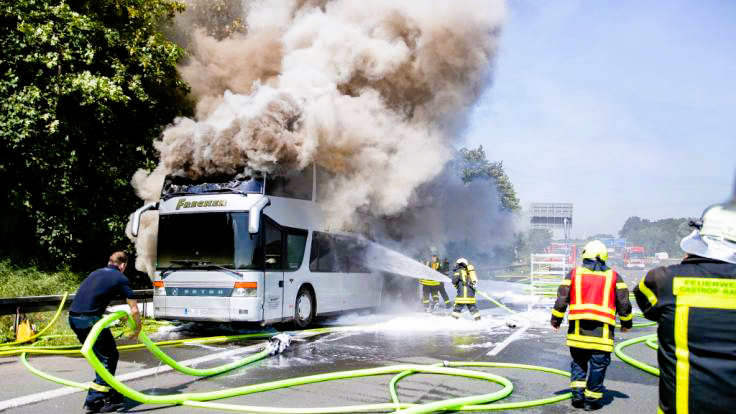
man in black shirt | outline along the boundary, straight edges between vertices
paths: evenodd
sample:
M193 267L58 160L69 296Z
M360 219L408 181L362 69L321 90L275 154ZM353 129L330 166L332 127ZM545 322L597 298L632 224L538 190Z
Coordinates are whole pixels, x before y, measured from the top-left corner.
M121 296L125 297L136 324L136 330L130 335L131 339L136 338L140 332L141 324L140 312L128 279L123 273L127 265L127 255L119 250L110 256L107 267L99 269L91 273L82 283L77 291L69 312L69 325L83 344L94 324L99 321L112 299ZM89 412L106 412L117 411L124 398L111 387L97 374L85 400L84 408ZM93 347L94 353L110 373L114 375L116 370L119 354L113 336L109 329L103 329Z

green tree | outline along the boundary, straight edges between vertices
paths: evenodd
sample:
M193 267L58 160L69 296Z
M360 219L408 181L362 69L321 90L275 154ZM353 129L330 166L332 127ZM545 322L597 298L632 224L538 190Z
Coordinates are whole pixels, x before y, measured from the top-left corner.
M177 75L176 64L184 55L184 50L163 37L158 28L184 7L172 0L110 0L90 1L18 0L3 2L0 11L0 151L0 181L5 189L0 197L0 255L22 262L31 262L51 267L63 264L87 267L101 263L112 248L128 247L123 231L128 215L139 203L129 184L130 178L137 168L154 166L153 139L158 136L163 126L180 114L189 114L191 105L183 98L188 88Z
M494 182L499 195L502 207L507 210L516 212L520 211L521 207L512 183L506 174L503 168L502 162L489 162L482 145L475 149L462 148L460 151L462 162L462 177L464 184L476 179L488 179Z
M679 241L692 230L688 225L689 218L681 218L677 219L671 218L652 221L634 216L627 219L619 233L620 237L626 238L629 244L644 246L648 253L667 251L670 256L675 257L681 256L682 252L679 246Z

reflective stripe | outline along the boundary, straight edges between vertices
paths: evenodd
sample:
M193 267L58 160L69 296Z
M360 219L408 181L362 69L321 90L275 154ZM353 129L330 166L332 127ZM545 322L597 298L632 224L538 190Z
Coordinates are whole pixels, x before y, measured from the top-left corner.
M606 324L615 324L614 318L610 316L605 316L593 313L587 312L588 313L568 314L568 320L593 320L605 323Z
M108 392L110 391L110 387L105 386L97 384L93 382L92 382L90 383L89 384L89 388L93 389L99 392Z
M554 309L552 309L551 312L553 316L560 318L564 318L565 314L564 312L560 312Z
M570 384L570 388L585 388L586 386L586 381L572 381Z
M658 404L657 410L657 414L665 414L664 412Z
M655 306L657 304L658 300L656 296L645 284L645 280L646 276L640 280L640 281L638 286L641 293L644 294L647 299L651 305L651 306Z
M678 297L675 313L675 345L676 367L675 386L676 408L677 414L688 414L689 373L688 325L689 307L685 305L680 304Z
M572 333L567 335L567 338L571 340L583 342L597 343L600 344L613 345L614 341L612 339L604 337L603 338L599 337L595 337L582 335L577 335Z
M624 282L617 282L616 284L616 288L619 289L628 288L627 284Z
M582 311L593 310L601 312L612 315L615 315L615 310L610 309L610 308L599 305L591 304L574 304L570 306L570 311Z
M633 314L628 314L630 315L624 316L619 315L619 319L622 321L628 321L633 319Z
M571 280L567 279L563 280L560 284L562 286L570 286L571 284Z
M594 399L599 399L603 398L603 393L598 392L594 392L587 389L585 389L584 393L585 397L586 397Z
M605 272L605 281L602 306L612 311L615 316L615 310L611 308L614 306L611 303L611 297L613 293L612 290L615 285L615 280L613 279L615 275L612 269L610 269Z
M455 299L455 303L458 304L475 304L476 302L476 298L472 297L464 297L466 298L460 297L456 297Z
M675 295L675 355L676 359L675 394L675 407L678 414L687 414L689 409L689 388L690 370L688 332L689 313L690 307L713 309L723 309L736 310L736 280L711 278L674 277L673 282L673 295Z
M568 347L572 347L584 349L588 349L599 350L605 352L613 352L613 346L611 345L596 344L592 343L574 341L569 339L565 342Z
M439 281L423 279L420 279L420 284L428 286L439 286L440 282Z

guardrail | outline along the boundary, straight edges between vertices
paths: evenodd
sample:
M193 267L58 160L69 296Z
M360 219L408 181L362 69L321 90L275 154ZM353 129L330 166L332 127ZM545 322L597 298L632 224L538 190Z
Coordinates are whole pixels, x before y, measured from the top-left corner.
M0 315L7 315L16 313L17 308L20 308L22 312L27 313L46 311L52 311L57 309L63 296L61 295L52 295L48 296L34 296L11 298L0 298ZM144 302L152 300L153 296L153 289L146 289L144 290L134 290L134 299ZM67 309L74 300L75 294L70 294L67 299L64 308ZM123 299L112 300L110 305L124 304L127 302Z

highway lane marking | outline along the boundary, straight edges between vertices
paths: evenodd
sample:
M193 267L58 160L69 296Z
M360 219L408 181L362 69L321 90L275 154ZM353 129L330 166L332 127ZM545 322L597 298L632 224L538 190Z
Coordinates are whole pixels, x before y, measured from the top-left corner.
M488 356L494 356L501 352L508 345L515 340L528 329L531 325L531 323L525 323L525 324L499 344L486 354Z
M47 391L41 392L11 399L0 402L0 411L10 408L26 405L80 392L87 390L69 386ZM260 350L264 344L258 344L232 350L226 351L216 354L208 355L180 362L181 364L189 366L218 359L224 359L236 355ZM167 365L164 365L153 368L124 374L116 377L122 381L127 381L170 371L174 370Z

